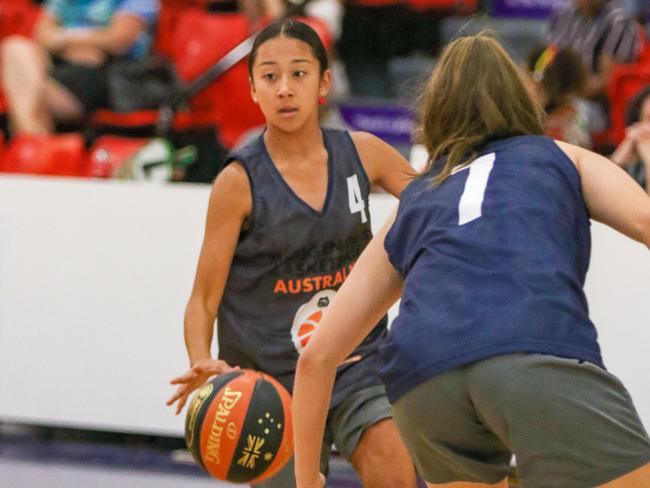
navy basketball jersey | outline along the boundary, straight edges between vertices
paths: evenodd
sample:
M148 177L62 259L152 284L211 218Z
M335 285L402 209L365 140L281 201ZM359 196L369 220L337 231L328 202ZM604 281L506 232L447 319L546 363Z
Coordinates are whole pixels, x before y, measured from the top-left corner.
M590 256L590 222L581 191L580 179L576 167L552 139L542 136L518 136L490 143L469 166L456 169L442 185L433 188L431 177L412 181L402 195L396 220L384 242L389 258L406 282L399 311L382 351L385 361L381 373L387 384L389 397L393 402L416 385L443 371L492 356L520 352L543 353L589 361L603 367L595 328L590 320L583 288Z
M349 134L343 131L324 129L323 136L328 155L328 183L326 199L322 211L316 211L297 196L282 177L269 156L262 136L229 159L239 161L247 172L252 193L252 212L249 226L241 235L235 251L218 315L217 325L220 357L232 364L264 371L272 375L291 391L297 359L356 260L371 238L368 199L370 184ZM335 406L353 390L382 383L377 373L381 364L378 348L385 335L386 323L384 318L353 354L362 356L363 360L339 367L332 402Z

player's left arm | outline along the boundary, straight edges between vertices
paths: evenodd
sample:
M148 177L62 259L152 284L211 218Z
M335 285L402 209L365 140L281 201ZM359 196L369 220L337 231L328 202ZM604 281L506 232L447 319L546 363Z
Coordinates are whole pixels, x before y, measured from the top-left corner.
M581 186L586 205L592 218L609 226L627 236L645 245L650 249L650 198L638 184L623 170L605 157L583 148L562 142L556 141L558 145L576 165L581 178Z
M298 488L320 488L319 462L322 439L337 367L366 336L401 294L403 284L402 279L390 262L384 247L385 237L395 218L394 211L381 231L375 236L360 256L352 271L331 303L318 328L311 338L308 345L299 358L295 380L292 406L293 412L296 473Z
M410 164L396 149L372 134L365 132L351 132L351 136L365 170L371 183L378 185L389 193L399 198L402 191L416 173Z

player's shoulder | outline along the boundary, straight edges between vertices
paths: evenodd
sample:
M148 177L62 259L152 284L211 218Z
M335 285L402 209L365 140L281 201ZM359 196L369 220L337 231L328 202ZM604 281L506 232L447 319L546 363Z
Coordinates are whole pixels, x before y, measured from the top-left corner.
M394 148L378 137L370 133L361 131L356 131L354 132L350 132L350 136L353 142L357 152L364 166L371 165L385 161L388 156L393 156L398 154Z
M575 166L579 168L580 163L583 158L589 157L590 151L586 149L579 146L562 141L558 140L552 140L557 146Z
M248 175L242 163L237 160L231 160L220 172L215 179L213 185L221 188L239 190L249 186Z
M216 198L227 204L233 204L250 205L251 197L251 188L248 175L242 164L238 160L233 160L223 168L214 181L212 188L213 199Z
M357 149L362 148L371 148L384 147L386 143L376 136L368 132L362 131L350 131L349 134Z

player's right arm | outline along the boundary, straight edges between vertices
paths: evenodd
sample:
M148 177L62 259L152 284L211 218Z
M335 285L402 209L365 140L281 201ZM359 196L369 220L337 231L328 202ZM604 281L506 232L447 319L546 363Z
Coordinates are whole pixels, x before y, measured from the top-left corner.
M193 287L185 312L184 331L185 343L189 358L190 368L185 374L173 379L170 383L180 385L175 393L167 402L168 406L178 401L177 414L182 409L192 391L199 387L211 376L229 371L232 367L223 361L212 358L211 347L214 329L214 321L224 290L234 252L242 229L246 224L252 210L252 198L249 181L245 171L240 164L232 163L221 172L214 182L209 202L204 236Z

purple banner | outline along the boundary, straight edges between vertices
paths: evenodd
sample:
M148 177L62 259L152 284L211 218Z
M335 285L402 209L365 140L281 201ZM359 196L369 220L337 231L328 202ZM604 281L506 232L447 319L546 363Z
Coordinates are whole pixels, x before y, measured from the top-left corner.
M491 15L498 17L510 17L546 19L554 8L562 6L573 0L492 0Z
M411 137L414 127L414 118L410 110L404 107L399 106L381 105L368 105L339 103L338 106L341 117L351 130L356 130L369 132L391 144L411 144Z

